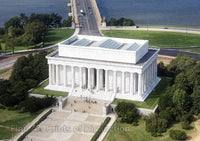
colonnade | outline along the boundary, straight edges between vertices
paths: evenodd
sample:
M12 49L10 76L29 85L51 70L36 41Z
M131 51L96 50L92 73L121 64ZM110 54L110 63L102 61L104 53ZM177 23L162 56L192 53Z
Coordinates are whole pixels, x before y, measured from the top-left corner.
M53 85L65 87L75 88L80 87L80 89L97 89L95 90L100 91L102 90L106 92L113 91L111 92L125 94L125 93L138 94L143 94L151 86L152 82L156 79L157 75L157 63L155 59L142 73L133 72L129 72L116 70L110 70L97 68L83 67L65 65L55 64L49 64L49 85Z

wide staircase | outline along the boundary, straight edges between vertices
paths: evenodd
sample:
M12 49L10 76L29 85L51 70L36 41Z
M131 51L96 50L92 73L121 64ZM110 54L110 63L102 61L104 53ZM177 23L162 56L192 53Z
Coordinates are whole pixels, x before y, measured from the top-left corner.
M106 92L103 90L98 90L94 89L90 90L86 89L75 88L71 91L70 96L81 97L79 96L86 97L87 97L91 99L96 99L105 101L109 101L112 102L115 98L115 94L111 91Z
M106 105L110 103L109 101L102 100L98 100L90 97L84 96L68 96L67 101L66 99L65 106L64 105L63 110L71 111L75 112L79 112L92 114L103 115L103 108L105 104L106 104Z

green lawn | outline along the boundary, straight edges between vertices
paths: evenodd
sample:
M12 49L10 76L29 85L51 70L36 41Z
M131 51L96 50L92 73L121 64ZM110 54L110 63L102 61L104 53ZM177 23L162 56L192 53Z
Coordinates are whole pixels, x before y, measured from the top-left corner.
M52 30L48 31L47 36L45 39L45 46L49 46L55 44L64 40L68 38L73 35L73 34L75 30L73 29L54 29L56 30Z
M131 30L104 30L102 31L105 36L114 37L125 38L138 39L149 40L149 44L150 46L163 47L181 47L196 46L200 46L200 35L198 34L190 34L174 32L170 32L154 31L149 31Z
M116 99L114 100L113 104L117 104L117 103L122 101L134 103L136 107L143 108L152 109L156 108L155 107L158 103L159 97L165 90L170 84L171 79L170 78L162 77L160 82L159 83L155 88L155 90L150 93L150 94L144 102L132 101L128 100Z
M122 123L119 122L118 119L117 120L118 122L113 124L111 128L108 132L106 136L104 137L104 141L131 141L129 140L136 141L173 141L168 135L169 130L172 129L176 129L185 131L187 133L193 132L194 130L193 128L190 130L183 130L180 123L173 124L173 125L166 133L162 133L162 135L157 137L155 137L151 136L151 134L145 131L145 122L143 119L139 119L138 126L134 126L130 124ZM191 126L193 127L195 125L192 124Z
M21 113L18 111L12 111L5 109L0 109L0 140L3 139L9 139L17 133L30 122L38 116L41 112L41 111L37 113L33 114L27 113Z
M200 27L196 27L186 26L177 26L163 25L138 25L139 27L143 26L141 27L162 27L160 28L164 27L175 28L190 29L200 29Z
M52 95L58 97L59 96L63 96L63 97L67 96L67 93L66 92L62 92L49 90L45 90L44 88L49 84L49 80L46 80L46 81L42 83L42 84L30 91L30 93L36 94L47 95L51 96Z
M48 31L46 36L45 39L44 45L47 46L49 46L55 44L64 40L68 38L73 35L74 31L74 29L57 29L53 30L50 30ZM29 47L19 46L15 47L15 51L30 49L37 47L41 46L40 45L40 42L39 44L30 46ZM4 43L0 44L2 45L2 51L5 52L5 45ZM11 49L7 49L6 52L8 52L12 51ZM1 42L1 38L0 40Z
M0 70L0 75L4 73L5 73L11 69L13 68L11 67L8 68Z

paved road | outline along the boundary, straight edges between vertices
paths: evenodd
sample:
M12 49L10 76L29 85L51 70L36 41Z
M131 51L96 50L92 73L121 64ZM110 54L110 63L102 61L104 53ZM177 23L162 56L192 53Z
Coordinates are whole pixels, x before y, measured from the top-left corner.
M102 36L102 35L99 31L94 13L90 0L76 0L77 11L80 29L78 34L83 35L89 35L98 36ZM173 56L177 56L177 54L185 54L190 56L200 61L200 54L193 53L181 51L178 49L189 49L200 48L200 47L188 47L172 48L168 47L170 48L160 48L160 52L159 53L160 55ZM18 57L20 57L20 55L15 55L13 56L12 55L8 56L0 57L0 69L3 69L12 66L15 62ZM190 29L172 28L168 27L168 29L164 29L163 27L148 27L149 30L153 30L155 29L164 31L180 31L184 32L184 31L188 33L193 32L200 32L200 30L196 29ZM82 10L86 13L83 15L81 15L80 10ZM22 53L21 55L27 55L23 53ZM143 28L145 28L144 26Z
M187 55L196 59L200 61L200 54L196 53L186 52L178 50L168 49L161 48L159 52L159 55L174 56L175 57L179 54Z
M79 24L80 31L79 29L79 34L84 35L85 35L102 36L99 31L96 20L92 6L90 0L76 0L77 11ZM86 14L82 14L81 15L80 10L84 10L82 11Z

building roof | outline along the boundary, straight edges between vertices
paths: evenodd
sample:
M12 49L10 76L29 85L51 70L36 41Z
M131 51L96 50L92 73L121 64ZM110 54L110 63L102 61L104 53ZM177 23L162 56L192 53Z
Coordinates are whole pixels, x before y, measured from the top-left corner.
M83 36L78 35L80 36L74 36L66 41L65 41L60 44L65 45L77 46L90 47L98 47L108 49L124 50L131 51L135 51L141 47L148 40L143 40L127 39L117 38L99 37L98 40L96 36L95 38L88 36L88 38Z

